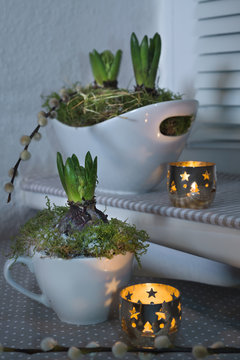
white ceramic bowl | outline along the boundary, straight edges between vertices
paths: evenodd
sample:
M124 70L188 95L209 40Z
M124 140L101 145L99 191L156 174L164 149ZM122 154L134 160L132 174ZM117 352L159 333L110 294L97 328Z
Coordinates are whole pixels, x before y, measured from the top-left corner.
M50 126L52 127L48 133L55 152L60 151L65 159L75 153L83 164L86 152L91 151L92 156L98 156L98 176L99 182L97 190L102 191L118 193L144 193L152 190L160 183L164 171L168 162L176 161L180 155L185 145L189 132L180 136L166 136L160 133L160 125L166 118L177 116L192 115L194 120L197 111L198 103L196 100L177 100L150 105L129 112L122 115L92 126L84 127L73 127L63 124L56 120L52 121Z

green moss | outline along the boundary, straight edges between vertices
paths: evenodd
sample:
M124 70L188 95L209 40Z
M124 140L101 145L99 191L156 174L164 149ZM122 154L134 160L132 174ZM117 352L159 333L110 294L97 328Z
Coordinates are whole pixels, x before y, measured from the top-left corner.
M95 226L88 226L82 231L76 231L68 236L61 234L58 229L57 225L61 217L68 211L69 207L60 207L54 206L51 208L48 202L48 208L38 212L36 216L30 219L21 229L12 248L12 256L17 257L21 255L29 255L30 247L35 251L41 251L50 256L56 256L61 258L68 259L80 256L93 257L105 257L110 258L114 255L119 254L123 254L130 252L134 253L137 260L139 261L139 256L146 252L148 246L147 241L149 239L147 233L142 230L137 230L136 227L116 219L109 220L109 223L101 223Z
M172 136L177 136L182 135L188 131L191 125L192 119L193 121L193 115L189 116L177 116L168 118L163 121L160 126L160 131L163 135Z
M140 107L164 101L177 100L181 99L181 95L175 94L169 90L159 88L156 92L150 93L143 89L133 92L131 92L125 89L114 89L94 88L90 86L83 88L73 96L71 98L68 103L61 103L59 108L57 111L57 119L61 122L68 125L76 127L87 126L96 124ZM51 110L48 103L50 98L55 97L60 100L60 96L55 92L45 97L43 106L48 110ZM69 94L72 94L76 92L76 83L72 88L66 89Z

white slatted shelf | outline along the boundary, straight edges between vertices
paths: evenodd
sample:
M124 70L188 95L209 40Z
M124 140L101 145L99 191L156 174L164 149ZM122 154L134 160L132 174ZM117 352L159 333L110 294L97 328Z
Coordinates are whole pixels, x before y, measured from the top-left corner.
M171 205L166 191L165 184L162 184L159 191L144 194L130 195L124 195L104 193L97 193L96 197L98 208L102 210L106 209L110 217L114 217L134 223L137 227L145 229L149 234L152 242L175 249L222 262L240 268L240 176L223 174L219 174L218 179L218 184L216 197L211 207L207 209L199 210L176 208ZM56 176L44 178L23 178L20 183L22 200L28 206L38 209L43 208L46 201L45 197L46 195L57 205L62 205L66 203L66 199L65 194Z

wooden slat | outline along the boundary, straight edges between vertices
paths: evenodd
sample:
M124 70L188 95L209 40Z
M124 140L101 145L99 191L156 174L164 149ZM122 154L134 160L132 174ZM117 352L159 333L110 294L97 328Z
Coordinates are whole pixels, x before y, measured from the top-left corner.
M240 106L236 107L223 106L219 106L201 107L201 105L200 105L197 116L198 120L204 123L218 124L223 125L221 124L232 125L240 125L239 121L240 117Z
M236 70L240 70L240 52L232 54L223 54L213 55L199 56L196 62L196 65L197 71L223 71Z
M196 96L197 99L200 103L200 105L222 105L233 106L237 106L239 105L240 93L240 89L236 90L198 90Z
M204 2L200 2L197 6L197 11L196 15L199 19L204 18L217 17L235 14L240 12L240 1L238 0L220 0L218 1Z
M235 89L233 88L239 89L240 87L240 70L239 72L233 71L229 71L227 72L203 73L198 73L196 79L195 86L197 89L202 88L208 89L210 88L231 89Z
M200 19L197 24L196 30L198 35L200 36L213 35L220 34L239 33L240 31L240 14L238 14L238 15L226 17L211 19L204 20L200 21Z
M197 52L198 50L198 54L204 54L223 53L240 51L240 33L236 34L231 34L226 35L218 36L207 37L199 38Z

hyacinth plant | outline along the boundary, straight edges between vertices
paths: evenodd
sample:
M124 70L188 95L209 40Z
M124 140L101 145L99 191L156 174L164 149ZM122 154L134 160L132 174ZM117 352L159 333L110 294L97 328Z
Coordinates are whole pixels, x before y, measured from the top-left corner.
M81 256L88 257L104 257L111 258L115 255L130 252L134 254L137 261L140 265L140 256L147 251L149 237L145 231L141 230L137 230L135 226L114 218L108 220L108 216L96 208L95 191L97 180L97 156L93 160L90 151L86 153L84 166L80 165L78 158L74 154L66 160L64 165L61 153L57 153L57 164L60 180L68 198L66 206L51 206L50 201L47 199L47 208L40 211L21 228L19 233L13 246L12 256L16 258L21 255L30 254L30 251L40 251L49 256L55 256L66 259L69 259Z
M118 50L115 55L109 50L104 50L101 54L94 49L93 51L89 53L89 57L92 70L95 80L97 86L102 86L110 88L117 88L117 78L119 71L121 62L122 54L122 50Z
M96 208L95 194L95 190L97 183L97 157L93 160L90 152L87 152L85 159L85 167L80 165L77 157L74 153L71 157L67 158L65 165L64 165L61 153L57 153L57 166L60 179L68 199L69 210L61 220L58 226L60 231L66 235L75 230L82 230L86 225L95 224L100 220L105 223L109 222L105 214Z
M161 36L157 33L149 40L146 34L144 37L140 45L137 36L133 33L132 33L130 42L131 46L131 53L132 61L136 83L136 89L144 88L146 91L156 93L155 85L156 81L156 77L158 68L161 51Z

